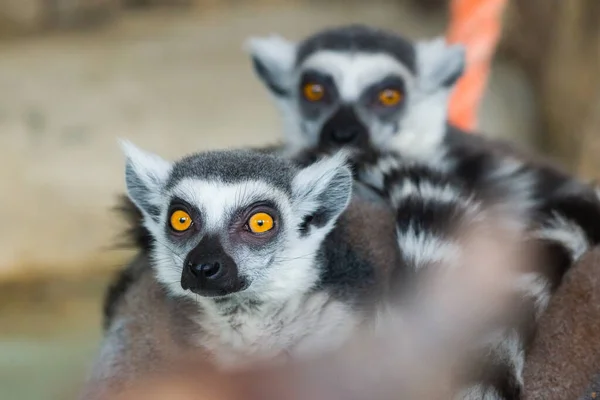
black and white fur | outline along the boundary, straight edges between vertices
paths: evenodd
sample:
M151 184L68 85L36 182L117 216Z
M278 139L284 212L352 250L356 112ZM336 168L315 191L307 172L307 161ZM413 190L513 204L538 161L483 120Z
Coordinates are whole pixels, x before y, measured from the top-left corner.
M528 276L521 284L536 298L534 317L543 312L551 294L560 282L566 270L590 248L600 242L600 204L593 188L580 182L550 163L520 153L507 144L477 135L468 135L447 123L447 113L450 94L465 66L465 52L459 45L447 45L441 38L413 43L393 33L358 25L325 30L296 43L277 36L250 39L247 45L257 74L269 89L283 116L288 154L311 158L318 154L333 153L340 148L355 148L358 179L384 192L390 193L388 176L407 162L423 163L445 175L459 180L471 190L510 208L518 208L533 240L537 240L545 246L546 261L545 270ZM504 377L500 380L497 373L489 386L476 385L464 395L470 399L519 399L522 383L521 374L526 352L533 329L512 336L500 344L507 349L495 358L504 359L507 368L500 369ZM327 101L308 104L301 94L301 83L318 78L329 93ZM404 93L403 102L391 108L382 108L375 98L378 91L387 87L398 88ZM333 133L345 130L342 142Z

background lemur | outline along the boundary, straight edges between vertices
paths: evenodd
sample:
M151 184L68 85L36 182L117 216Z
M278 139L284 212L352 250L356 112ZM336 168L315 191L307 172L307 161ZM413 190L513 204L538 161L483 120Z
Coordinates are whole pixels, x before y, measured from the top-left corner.
M402 163L423 163L461 181L480 195L519 207L531 229L531 235L546 246L546 272L536 280L540 297L537 313L543 312L549 296L560 282L564 272L590 248L600 242L600 204L594 190L547 162L523 155L506 143L493 140L480 135L467 135L447 123L448 96L464 68L465 58L463 49L457 45L447 45L441 38L413 43L393 33L358 25L353 25L325 30L296 43L277 36L249 39L248 46L257 74L269 89L284 119L287 150L291 154L309 157L343 148L356 148L355 165L358 179L389 194L386 175Z
M351 25L318 32L297 44L277 36L249 39L248 46L256 72L269 89L283 117L285 132L285 151L298 157L310 157L344 148L355 148L356 167L369 169L369 184L385 190L381 177L374 180L373 165L382 172L400 160L423 163L458 178L478 192L519 204L535 222L548 226L539 234L563 243L567 251L566 258L578 258L585 247L600 241L600 208L594 191L551 164L522 154L508 144L478 135L467 135L447 123L448 100L454 85L463 72L465 55L461 45L447 45L442 38L413 43L393 33L359 25ZM578 240L563 241L558 237L569 232L577 232Z
M142 253L129 271L136 271L136 283L114 306L104 343L86 392L90 399L103 388L121 385L166 362L175 354L196 352L226 367L251 360L275 357L282 353L301 359L334 350L345 342L358 327L373 321L385 299L394 299L398 293L409 293L399 286L413 285L417 276L434 270L460 267L463 257L458 231L491 220L495 212L462 184L424 167L401 167L388 179L394 212L387 206L353 195L353 177L340 153L302 168L284 158L252 151L227 151L200 153L172 163L125 143L127 188L130 197L143 214L143 222L154 242L150 253L152 270L148 270L147 254ZM502 219L493 223L519 234L515 214L502 214ZM491 351L502 356L513 350L495 342ZM531 294L517 287L516 291L535 301ZM484 382L487 376L475 376Z

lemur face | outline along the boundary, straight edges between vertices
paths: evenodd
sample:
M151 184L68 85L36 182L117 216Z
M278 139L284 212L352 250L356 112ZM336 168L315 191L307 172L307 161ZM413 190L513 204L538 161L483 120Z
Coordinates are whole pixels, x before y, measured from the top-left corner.
M154 238L153 258L157 279L175 294L208 297L249 295L257 299L283 298L309 290L316 282L320 274L314 261L323 240L349 202L352 188L352 179L343 156L326 159L300 171L288 161L272 156L246 151L208 152L190 156L172 164L125 141L123 147L127 157L126 180L129 196L144 215L144 223Z
M395 34L361 26L348 26L320 32L297 44L276 36L250 39L248 46L258 75L270 90L283 113L288 145L294 151L316 148L327 152L348 146L363 150L396 150L402 153L426 157L442 139L445 129L448 97L453 86L463 72L464 54L462 47L446 45L443 39L412 43Z

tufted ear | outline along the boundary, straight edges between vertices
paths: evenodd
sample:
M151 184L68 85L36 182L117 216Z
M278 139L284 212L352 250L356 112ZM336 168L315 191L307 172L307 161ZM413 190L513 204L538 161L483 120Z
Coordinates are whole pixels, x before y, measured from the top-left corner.
M466 63L466 52L464 46L459 44L448 45L444 37L437 37L436 39L420 41L416 43L417 72L421 86L427 91L435 91L442 88L451 88L458 80L463 75Z
M158 218L160 211L161 195L172 168L172 164L156 155L148 152L143 151L127 140L120 140L121 147L126 157L126 163L125 174L127 190L129 197L144 214L155 220Z
M292 83L292 77L296 56L296 44L280 36L274 35L265 37L255 37L247 40L245 47L251 56L255 72L263 82L275 96L280 97L289 95Z
M322 159L300 171L294 179L292 185L294 206L305 222L304 228L308 229L309 227L322 228L327 227L331 229L340 215L347 207L351 199L353 183L352 173L347 164L348 155L344 152L338 152L336 155Z

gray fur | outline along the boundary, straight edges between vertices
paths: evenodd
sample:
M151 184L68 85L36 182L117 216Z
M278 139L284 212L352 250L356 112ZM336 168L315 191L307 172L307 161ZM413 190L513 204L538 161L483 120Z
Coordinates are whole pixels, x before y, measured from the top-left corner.
M257 157L256 152L248 150L235 150L228 153L228 157L223 157L223 153L218 151L204 152L201 157L191 155L174 163L166 188L171 189L180 181L186 178L202 180L217 180L227 183L232 183L251 180L259 180L276 187L286 193L291 194L291 180L295 171L290 165L274 155L265 155Z

